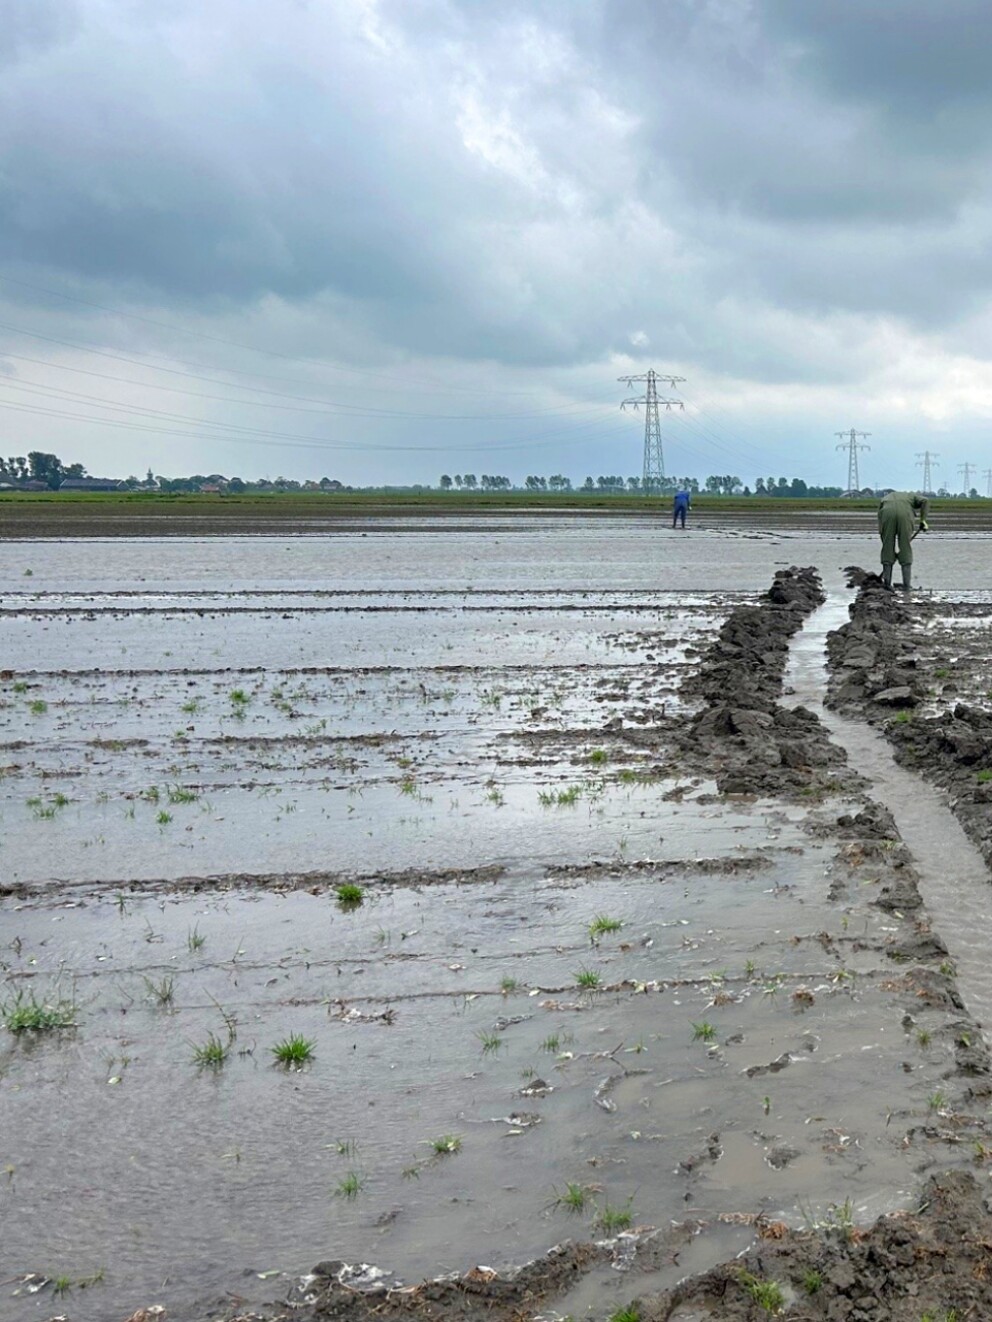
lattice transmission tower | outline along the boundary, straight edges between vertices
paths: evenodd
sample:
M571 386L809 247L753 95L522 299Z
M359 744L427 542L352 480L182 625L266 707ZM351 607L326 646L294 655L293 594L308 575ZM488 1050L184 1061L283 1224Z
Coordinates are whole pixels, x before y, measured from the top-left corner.
M929 493L933 491L931 468L939 467L939 461L937 452L926 451L917 454L917 466L923 468L923 493Z
M868 437L870 433L857 431L853 427L848 431L834 433L842 438L842 444L837 446L836 450L848 450L848 480L846 489L848 493L859 491L860 487L858 464L858 454L860 450L870 450L869 446L859 443L858 437Z
M992 468L983 470L982 476L986 477L987 485L987 496L992 498Z
M651 368L646 374L622 376L617 380L631 388L635 383L646 382L646 390L643 396L631 397L622 401L620 407L624 411L628 405L637 410L642 403L645 407L645 423L642 489L647 493L663 488L666 478L660 422L660 406L671 412L672 408L684 409L683 401L676 399L658 398L657 384L660 380L673 388L686 379L679 376L660 374Z
M958 471L962 473L963 477L964 492L966 496L971 488L971 475L973 471L977 471L977 466L969 462L958 465Z

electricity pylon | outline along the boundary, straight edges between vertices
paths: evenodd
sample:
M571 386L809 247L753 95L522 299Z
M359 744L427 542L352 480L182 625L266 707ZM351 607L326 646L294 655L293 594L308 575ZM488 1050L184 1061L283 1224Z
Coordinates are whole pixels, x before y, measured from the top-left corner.
M968 462L958 465L958 471L962 472L963 476L963 486L964 492L966 496L971 488L971 474L978 466Z
M992 498L992 469L985 469L982 474L987 479L987 496Z
M686 378L669 375L659 375L653 368L645 374L623 376L617 379L631 388L634 383L646 382L646 395L624 399L619 407L624 411L629 404L636 411L641 404L645 405L646 414L645 423L642 489L647 493L662 488L666 478L660 424L659 408L662 404L668 412L674 407L684 410L683 401L676 399L659 399L657 392L657 381L663 381L673 388Z
M853 427L847 432L838 432L834 434L847 439L835 449L848 451L848 475L847 492L851 493L860 490L858 466L858 450L867 450L871 448L858 442L858 437L868 437L870 433L856 431Z
M923 492L928 493L933 492L931 468L940 466L937 452L926 451L917 454L917 466L923 467Z

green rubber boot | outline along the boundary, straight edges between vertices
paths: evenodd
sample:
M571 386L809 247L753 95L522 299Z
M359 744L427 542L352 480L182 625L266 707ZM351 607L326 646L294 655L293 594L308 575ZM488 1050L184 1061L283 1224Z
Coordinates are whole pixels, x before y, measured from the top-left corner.
M905 592L910 592L912 587L912 565L901 565L902 579L902 587Z
M888 589L891 589L892 585L892 580L893 564L882 564L882 576L883 586Z

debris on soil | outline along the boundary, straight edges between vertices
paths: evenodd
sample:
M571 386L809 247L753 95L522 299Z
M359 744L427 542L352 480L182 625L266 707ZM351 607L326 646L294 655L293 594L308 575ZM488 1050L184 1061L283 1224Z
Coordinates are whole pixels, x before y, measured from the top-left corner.
M836 1209L833 1224L796 1232L777 1224L772 1235L763 1236L744 1256L680 1283L669 1291L639 1299L630 1311L644 1322L674 1322L675 1318L718 1319L722 1322L756 1322L780 1311L789 1302L806 1322L920 1322L921 1318L987 1318L992 1316L992 1221L981 1184L971 1173L959 1171L937 1175L928 1180L918 1213L895 1213L881 1218L868 1230L852 1226L847 1208Z

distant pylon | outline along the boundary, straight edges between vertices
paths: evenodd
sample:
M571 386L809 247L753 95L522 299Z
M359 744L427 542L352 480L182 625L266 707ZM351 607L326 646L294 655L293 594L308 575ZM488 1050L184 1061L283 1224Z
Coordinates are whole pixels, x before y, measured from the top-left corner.
M987 479L987 496L992 498L992 469L985 469L982 475Z
M848 476L847 491L851 492L860 490L858 466L858 450L867 450L871 448L858 442L858 437L868 437L870 433L856 431L853 427L848 431L834 433L845 441L835 449L848 451Z
M927 450L917 454L917 466L923 467L923 491L928 493L933 491L932 481L931 468L939 466L938 453Z
M626 399L621 402L621 411L630 405L636 410L642 403L646 408L642 488L646 493L663 488L666 476L660 425L659 406L663 404L668 412L674 407L684 410L683 401L676 399L659 399L657 393L657 381L663 381L673 388L686 379L678 376L659 374L652 368L646 374L624 376L617 379L631 388L634 383L646 382L646 395Z
M958 471L962 472L963 476L963 489L966 496L971 487L971 475L972 471L977 469L976 465L967 462L958 465Z

